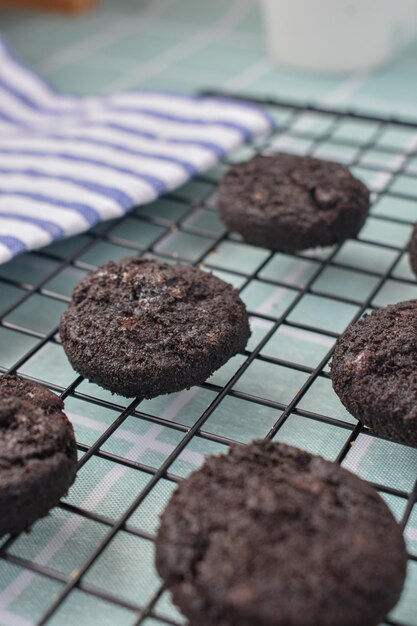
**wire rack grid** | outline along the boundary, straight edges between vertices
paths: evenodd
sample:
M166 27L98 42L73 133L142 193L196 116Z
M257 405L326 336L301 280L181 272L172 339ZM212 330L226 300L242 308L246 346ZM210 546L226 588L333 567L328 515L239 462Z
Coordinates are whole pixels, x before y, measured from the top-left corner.
M270 136L237 151L210 172L148 206L138 208L124 218L102 224L86 234L18 258L0 268L0 371L20 374L45 385L62 396L76 432L79 454L78 478L65 500L27 535L5 537L0 543L0 624L134 624L147 626L184 624L184 619L172 604L153 568L153 548L158 518L177 483L202 463L206 455L225 451L232 442L245 443L255 438L269 438L294 444L338 462L370 481L386 500L403 527L409 554L409 574L401 603L385 624L401 626L417 626L417 450L389 442L364 429L346 412L331 390L328 365L337 338L347 325L368 311L391 302L417 297L417 284L408 267L407 245L413 223L417 221L417 124L271 100L262 101L278 122L277 130ZM65 358L57 332L57 323L76 282L100 263L132 254L146 254L169 260L197 264L237 286L251 316L252 336L245 352L235 357L200 387L148 401L129 401L102 390L73 373ZM372 190L371 214L358 238L333 247L293 254L280 254L246 245L238 237L226 232L216 214L216 187L228 164L264 152L284 151L333 159L347 164Z

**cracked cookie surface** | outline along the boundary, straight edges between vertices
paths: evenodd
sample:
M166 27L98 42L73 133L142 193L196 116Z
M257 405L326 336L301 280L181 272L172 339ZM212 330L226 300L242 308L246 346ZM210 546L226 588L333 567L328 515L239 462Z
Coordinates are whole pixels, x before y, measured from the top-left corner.
M373 312L349 327L337 341L331 368L333 387L344 405L352 415L372 429L375 433L401 443L417 446L417 300L411 300L384 307Z
M221 218L230 229L241 234L247 243L279 251L296 251L318 246L326 246L341 242L358 234L367 216L369 207L369 193L365 185L353 176L348 169L336 163L312 158L278 153L270 156L258 155L250 160L233 165L224 176L220 186L218 202Z
M129 397L151 398L159 395L181 390L203 382L232 356L244 349L250 334L247 313L237 291L231 286L213 275L191 266L167 263L142 257L129 257L118 262L109 262L87 277L75 288L70 306L61 318L60 335L64 349L75 370L90 380L116 393Z
M18 533L29 528L32 523L45 515L65 494L75 478L77 457L75 440L72 426L63 411L63 402L58 396L41 386L16 376L5 375L0 377L0 536L9 533Z
M189 620L190 626L329 626L377 626L399 599L406 571L406 554L401 531L385 503L371 486L339 466L300 450L277 442L256 441L246 446L233 446L227 455L208 458L202 468L180 483L162 516L156 547L156 566L177 604Z

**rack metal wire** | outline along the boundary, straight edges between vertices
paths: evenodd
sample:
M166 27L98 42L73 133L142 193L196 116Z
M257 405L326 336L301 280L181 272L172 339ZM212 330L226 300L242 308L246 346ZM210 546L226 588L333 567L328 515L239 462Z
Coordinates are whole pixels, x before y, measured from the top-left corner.
M78 433L79 473L95 458L115 468L127 468L139 477L135 490L118 515L105 514L67 498L58 507L70 516L100 524L103 533L75 571L65 573L49 561L35 558L29 549L15 550L19 537L9 536L0 546L0 563L10 563L60 585L32 624L60 623L60 610L75 590L127 610L134 624L182 624L181 616L160 606L165 592L160 582L141 604L108 585L92 582L88 575L119 534L153 544L155 535L131 517L161 484L174 486L185 475L177 461L195 439L208 446L207 450L225 448L235 441L242 443L255 436L288 440L285 427L294 416L307 424L310 434L322 426L332 439L341 443L331 457L338 463L344 463L360 438L366 435L367 441L383 441L344 414L327 408L320 411L320 401L309 402L315 383L329 384L328 364L337 337L349 321L358 320L363 313L391 301L417 297L417 284L406 266L407 245L412 223L417 220L417 123L269 99L258 99L278 121L278 128L270 135L231 156L231 161L265 151L289 151L341 160L369 184L372 191L371 227L366 226L348 254L345 243L327 250L283 255L246 246L238 238L225 231L216 216L216 187L227 162L199 177L191 184L166 196L169 206L158 212L151 207L139 208L124 218L100 226L69 244L57 244L30 254L22 269L34 262L48 268L32 279L0 267L0 290L11 288L15 296L1 311L0 328L12 333L11 338L27 337L27 347L4 364L0 356L0 372L19 373L48 386L67 400L74 399L111 412L112 418L103 422L102 430L93 442ZM128 403L104 393L74 374L66 385L29 364L50 345L60 350L57 324L31 324L30 311L35 297L62 308L69 300L69 279L75 281L99 262L129 252L133 254L151 254L165 259L196 263L234 282L247 299L250 315L261 331L222 379L211 379L201 386L209 399L193 422L176 420L136 399ZM134 457L108 445L116 433L130 420L167 429L177 440L158 465ZM232 399L244 402L248 411L264 410L274 417L261 432L248 431L243 438L208 426L223 402ZM382 494L400 503L402 528L406 531L417 502L417 483L415 472L410 483L366 476ZM261 387L252 386L253 366L261 363L273 377L295 375L288 394L263 392ZM290 337L297 336L322 339L321 351L315 360L302 358ZM307 271L305 280L277 271L278 264L299 263ZM282 329L288 334L289 343L284 351L268 349ZM309 448L302 426L291 430L290 442ZM258 307L255 287L272 295L271 307ZM153 235L145 243L128 234L148 227ZM400 617L386 621L393 626L409 626L417 623ZM111 568L116 572L124 567L123 555L113 556ZM137 562L137 586L146 585L146 573ZM334 326L320 319L325 308L338 320ZM390 443L400 461L406 447ZM353 291L341 288L347 277L352 277ZM410 549L410 564L417 564L417 550ZM277 292L283 297L278 311L274 307ZM320 303L319 314L308 315Z

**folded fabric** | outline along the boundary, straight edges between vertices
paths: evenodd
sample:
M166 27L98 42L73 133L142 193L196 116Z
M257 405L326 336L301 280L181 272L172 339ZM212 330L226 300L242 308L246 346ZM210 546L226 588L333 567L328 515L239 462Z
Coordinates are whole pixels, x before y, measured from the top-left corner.
M271 129L273 122L269 115L260 108L234 100L148 91L139 91L84 98L59 93L15 58L5 44L0 39L0 264L22 252L41 247L59 239L85 231L98 222L123 215L135 206L150 202L162 194L183 184L194 175L211 167L228 152L254 137Z

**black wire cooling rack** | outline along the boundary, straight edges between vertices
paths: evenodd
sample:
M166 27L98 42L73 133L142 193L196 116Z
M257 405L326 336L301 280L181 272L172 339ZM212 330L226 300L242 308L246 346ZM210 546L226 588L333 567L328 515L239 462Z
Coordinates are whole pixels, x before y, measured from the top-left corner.
M101 225L78 240L79 245L70 249L54 246L32 253L31 257L45 262L49 270L39 280L17 279L0 270L0 285L16 286L23 291L1 314L1 327L31 338L31 347L8 365L0 368L1 372L19 372L52 388L65 399L76 398L103 408L112 408L115 417L91 445L78 438L80 470L94 457L148 476L145 486L138 486L133 498L116 519L66 501L59 506L69 514L98 522L106 529L94 549L76 570L67 575L52 566L38 562L28 554L13 552L17 537L8 537L0 547L0 563L7 562L61 584L36 620L36 624L59 623L59 610L75 589L129 610L134 624L178 624L180 618L163 615L158 608L164 590L161 585L142 606L111 589L89 582L86 575L116 536L122 532L149 542L154 542L154 534L139 528L130 521L131 516L162 480L176 483L182 478L172 471L173 464L194 438L229 446L234 439L207 429L208 420L226 398L238 398L252 404L276 410L276 420L260 437L279 438L288 419L294 415L306 418L311 429L323 423L344 430L345 436L333 460L342 463L364 430L352 420L343 419L308 403L309 391L317 380L329 381L328 364L335 341L342 328L331 328L301 319L293 314L306 298L321 299L328 310L337 305L350 307L352 321L357 320L364 312L381 304L381 292L393 300L399 294L413 295L416 284L406 268L407 243L412 222L417 220L417 124L410 122L273 100L257 100L277 119L278 127L272 135L246 147L230 158L236 160L264 151L283 151L327 157L344 162L370 185L372 192L371 229L365 227L355 244L371 254L373 250L387 262L362 263L360 253L353 264L344 253L346 243L321 252L313 251L292 255L279 255L266 251L255 267L240 262L223 264L216 254L224 245L240 247L242 260L251 248L223 230L215 215L217 183L228 163L222 164L207 174L198 176L191 186L168 195L178 211L171 216L139 208L127 217ZM24 368L47 345L60 343L56 326L45 332L15 319L14 313L29 305L36 294L64 304L70 296L53 288L54 280L71 268L81 272L95 268L88 253L98 245L103 248L104 261L112 257L112 250L154 255L200 265L236 280L242 293L252 284L291 291L291 301L276 315L252 307L251 317L263 322L266 329L259 341L244 352L237 367L224 385L209 381L201 387L212 392L212 399L191 426L167 419L163 414L152 414L144 410L137 398L125 406L116 399L94 395L80 388L83 379L75 375L65 387ZM106 443L130 416L178 431L179 442L157 468L106 450ZM284 370L304 373L303 381L289 397L262 397L238 384L253 363L268 363L278 378ZM324 337L329 344L318 364L305 363L294 354L268 354L268 342L283 327ZM408 489L372 480L380 493L402 501L401 525L405 530L417 499L417 481ZM311 263L311 272L303 284L291 283L284 275L277 278L265 270L282 257ZM347 295L338 289L330 291L325 281L329 271L340 274L341 283L351 274L370 281L368 291ZM157 228L150 244L137 243L130 238L125 227L135 224L140 227L151 224ZM407 626L417 623L417 616L414 621L386 621L390 625ZM193 242L192 252L182 253L182 240ZM115 572L124 565L116 558L111 565ZM404 447L392 443L401 458ZM144 575L138 562L138 586ZM417 563L417 554L409 553L410 563Z

